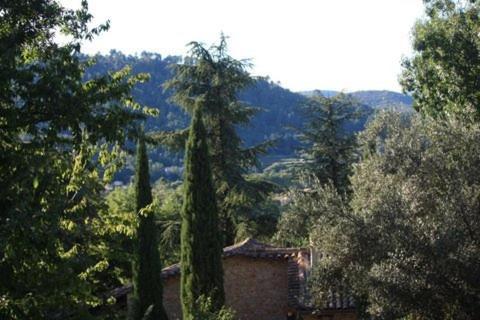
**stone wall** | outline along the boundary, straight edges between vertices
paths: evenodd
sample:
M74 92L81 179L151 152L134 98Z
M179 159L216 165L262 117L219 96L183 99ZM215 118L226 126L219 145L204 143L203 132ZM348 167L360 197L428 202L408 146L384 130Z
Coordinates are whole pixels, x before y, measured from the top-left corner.
M285 320L288 309L287 303L288 295L288 285L287 270L288 264L286 259L275 260L243 257L239 256L224 259L226 304L236 310L237 320Z
M164 280L163 295L163 303L167 313L169 320L181 320L181 314L180 291L180 275L174 275L176 276L171 276Z
M236 313L236 319L241 320L285 320L288 311L287 300L288 295L287 270L287 259L281 259L277 260L234 256L223 259L224 273L224 286L227 306L231 307ZM180 290L180 276L176 275L165 279L164 286L164 305L170 320L181 319Z

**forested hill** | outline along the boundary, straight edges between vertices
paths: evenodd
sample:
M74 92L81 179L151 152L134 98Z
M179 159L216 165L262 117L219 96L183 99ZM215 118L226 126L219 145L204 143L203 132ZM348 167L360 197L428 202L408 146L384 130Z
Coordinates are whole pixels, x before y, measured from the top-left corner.
M347 93L363 104L375 109L396 108L396 109L405 111L411 109L411 107L413 102L412 97L401 93L391 91L381 90L367 90L363 91L356 91ZM313 96L317 94L321 94L325 96L330 97L340 93L339 91L325 90L315 90L313 91L305 91L300 93L303 95L309 97Z
M302 104L309 95L316 94L333 95L334 91L320 91L296 93L282 87L266 78L260 78L253 85L240 94L240 99L259 109L250 126L246 128L239 128L240 133L246 145L253 145L269 139L276 139L277 145L269 151L268 161L294 156L295 152L299 145L294 128L300 128L305 121L301 109ZM135 56L125 55L117 51L112 51L107 55L96 55L97 63L89 69L87 76L113 70L117 70L130 65L134 74L142 72L150 73L151 78L149 82L138 85L134 91L134 97L142 104L160 109L159 117L148 119L147 130L173 130L188 127L189 117L179 108L168 101L170 94L163 91L162 85L171 75L170 65L181 61L180 57L163 57L159 54L153 53L145 53ZM411 98L399 93L384 91L362 91L351 93L369 113L374 109L390 106L402 106L402 108L411 108ZM152 178L155 179L161 176L172 179L179 177L183 155L171 153L165 150L159 149L151 152L150 156L152 162ZM119 180L128 181L130 174L128 170L119 175ZM366 118L352 127L354 131L362 128Z

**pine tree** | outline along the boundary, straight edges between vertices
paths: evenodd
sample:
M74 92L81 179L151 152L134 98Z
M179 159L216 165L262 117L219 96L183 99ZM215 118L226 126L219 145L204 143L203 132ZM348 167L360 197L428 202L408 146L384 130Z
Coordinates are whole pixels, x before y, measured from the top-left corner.
M315 96L310 99L305 107L305 111L306 115L310 121L302 131L302 135L301 139L308 143L304 151L304 155L307 160L308 169L312 173L323 183L331 182L340 193L347 192L349 183L348 178L353 160L354 136L346 130L347 124L359 118L360 114L354 106L354 101L343 94L328 98L321 96Z
M240 220L251 220L255 215L255 210L273 188L271 184L264 181L251 181L245 178L245 174L253 167L258 164L258 156L265 153L271 142L266 142L262 144L248 148L244 148L243 143L236 131L236 127L247 125L257 110L238 100L238 93L253 83L253 79L247 71L249 64L244 61L235 59L227 54L227 47L226 40L223 35L219 45L208 48L197 42L190 43L191 49L191 56L186 59L184 64L175 65L173 78L165 83L165 88L173 90L172 101L176 103L191 115L197 106L201 106L206 127L213 179L221 220L225 244L230 245L235 241L236 226ZM163 143L179 146L178 141L169 134L160 138ZM180 140L185 138L185 134L176 134Z
M132 320L140 320L145 318L159 320L166 320L167 316L163 306L162 299L163 292L162 288L161 271L161 265L156 234L155 218L152 211L147 208L152 202L152 196L149 175L148 160L145 143L143 136L141 135L138 140L137 150L135 186L136 200L136 210L138 217L137 242L136 261L134 262L133 275L133 281L134 291L132 299L130 303L129 318Z
M182 214L181 241L181 292L183 319L193 320L197 310L197 302L202 297L212 298L212 306L214 310L219 310L224 302L223 273L221 257L222 253L222 243L220 234L218 213L210 166L206 132L203 122L200 108L196 108L193 116L186 148L184 186L184 200Z

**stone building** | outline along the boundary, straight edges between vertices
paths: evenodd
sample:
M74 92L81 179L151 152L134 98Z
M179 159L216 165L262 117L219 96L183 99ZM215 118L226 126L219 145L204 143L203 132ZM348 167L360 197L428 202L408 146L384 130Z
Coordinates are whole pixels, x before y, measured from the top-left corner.
M234 310L238 320L287 320L291 319L318 320L357 320L352 299L334 296L328 304L328 307L320 310L307 306L303 303L307 288L306 283L311 263L311 253L309 249L301 248L286 248L276 247L259 242L254 239L248 239L240 243L225 248L223 253L224 283L226 305ZM164 281L164 305L170 320L181 319L180 288L180 267L178 263L162 270L162 277ZM119 290L116 298L120 298L131 290L127 287Z

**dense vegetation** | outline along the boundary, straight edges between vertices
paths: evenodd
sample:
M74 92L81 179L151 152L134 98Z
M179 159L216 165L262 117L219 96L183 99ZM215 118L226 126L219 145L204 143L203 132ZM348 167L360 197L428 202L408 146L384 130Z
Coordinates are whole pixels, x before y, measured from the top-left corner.
M141 132L137 141L136 164L135 187L135 198L136 202L135 217L137 223L136 238L136 244L134 252L133 267L133 294L129 302L128 308L129 320L167 320L167 316L162 302L163 296L161 273L162 267L159 252L158 239L154 213L151 207L153 201L150 181L148 160L145 139Z
M67 10L48 0L2 2L0 9L0 182L2 186L0 193L1 216L0 221L0 317L6 319L47 319L69 315L73 318L88 319L89 310L105 302L102 293L112 284L101 235L104 222L97 213L104 208L103 189L121 162L121 147L127 137L134 134L137 120L145 117L145 113L131 96L130 90L137 82L147 80L144 75L129 77L129 68L113 73L105 73L83 82L84 71L90 63L79 59L81 42L91 38L109 26L88 29L88 24L91 19L85 3L76 11ZM62 30L69 35L67 43L59 46L53 39L54 30Z
M312 246L314 257L310 290L304 301L320 309L333 291L353 296L361 319L477 319L480 314L480 175L479 72L480 32L480 1L425 0L426 17L414 26L414 55L404 60L401 84L413 95L416 112L406 112L412 98L391 92L360 92L349 94L317 91L298 94L284 89L265 78L252 79L247 64L228 55L225 38L211 48L192 41L190 57L166 57L150 53L130 57L114 51L93 60L81 54L81 44L109 28L107 24L89 30L91 18L85 0L79 10L67 10L52 0L27 0L2 3L0 7L0 192L0 317L7 319L120 319L127 315L116 309L111 290L133 282L129 316L133 319L164 319L160 273L161 265L181 261L184 319L233 319L234 313L224 306L221 247L248 235L290 246ZM135 172L135 183L111 190L112 177L126 165L128 169L116 177L127 183ZM55 43L54 32L66 33L66 44ZM137 146L137 166L129 164L135 142Z
M480 9L478 1L473 0L463 1L443 0L445 1L426 1L426 13L427 19L417 22L414 28L413 37L413 46L415 53L411 58L405 59L403 63L404 71L401 78L401 83L406 91L411 93L414 99L414 105L415 109L434 117L441 117L451 114L462 115L475 121L479 121L480 89L479 73L480 69L480 42L478 33Z
M355 296L361 311L378 318L396 319L408 316L424 319L473 319L480 311L477 303L479 295L478 272L480 222L478 218L478 182L479 126L475 125L467 129L461 121L451 120L441 122L395 113L381 113L361 135L359 143L362 149L362 160L355 167L351 178L352 194L350 201L345 201L331 185L323 185L317 181L309 182L310 192L292 191L292 210L300 215L289 219L295 222L307 218L307 225L289 223L310 235L310 240L326 258L317 260L317 267L312 287L316 303L323 301L331 290L348 291Z
M284 243L311 244L323 258L317 256L314 262L316 266L311 281L310 304L322 306L332 291L352 294L362 319L476 319L479 315L478 303L480 295L478 262L480 258L479 176L478 112L478 52L480 38L479 1L425 0L427 18L417 23L414 32L414 56L405 60L402 80L405 90L413 93L415 107L421 114L400 113L391 111L379 113L358 136L358 162L352 167L351 194L346 197L342 196L332 182L323 183L321 179L306 176L298 187L292 188L288 196L291 201L278 225L277 240Z

